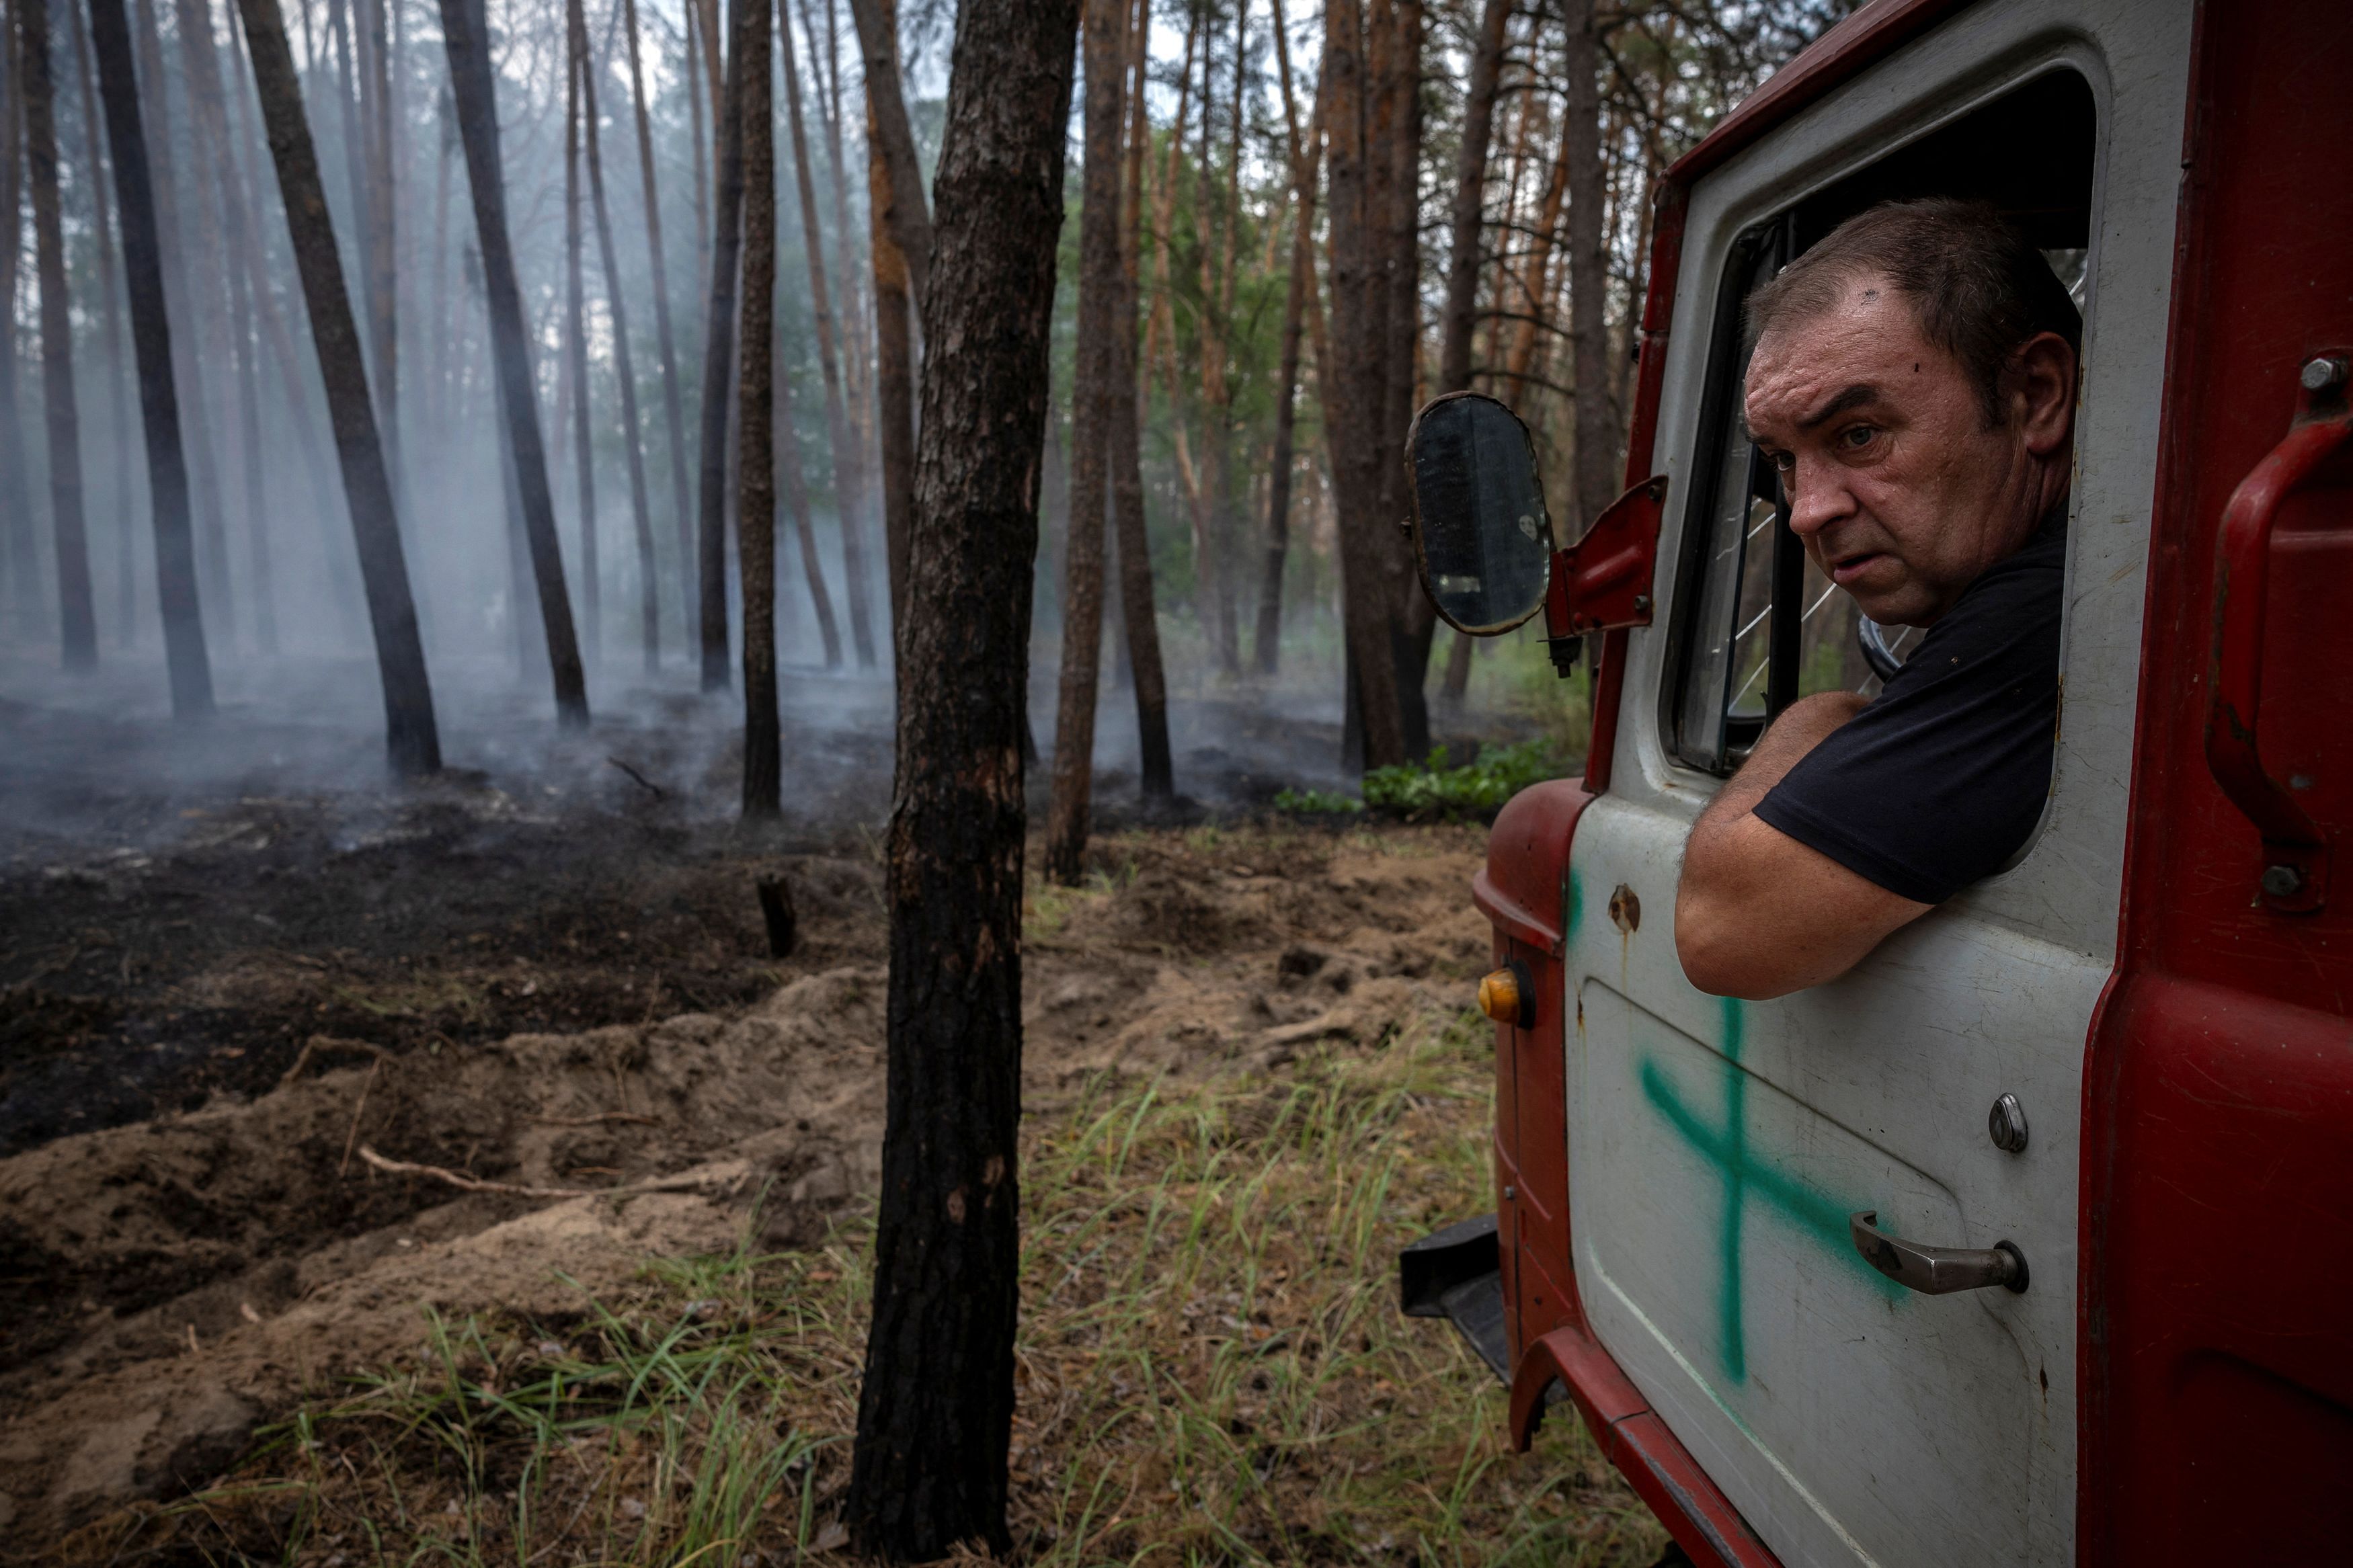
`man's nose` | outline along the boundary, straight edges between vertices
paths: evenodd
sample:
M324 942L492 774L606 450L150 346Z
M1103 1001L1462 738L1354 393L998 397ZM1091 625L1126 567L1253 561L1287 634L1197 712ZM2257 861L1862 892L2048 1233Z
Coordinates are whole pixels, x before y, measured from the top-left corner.
M1802 540L1810 540L1829 526L1852 515L1856 510L1854 500L1835 465L1810 464L1800 458L1784 478L1784 484L1789 493L1789 528Z

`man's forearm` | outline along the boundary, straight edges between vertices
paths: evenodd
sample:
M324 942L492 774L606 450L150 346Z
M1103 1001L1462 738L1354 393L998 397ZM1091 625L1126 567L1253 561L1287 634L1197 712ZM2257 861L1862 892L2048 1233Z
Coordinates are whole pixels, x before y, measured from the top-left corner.
M1739 771L1719 789L1694 826L1693 839L1695 845L1708 825L1746 816L1813 748L1862 710L1866 701L1854 692L1820 693L1800 700L1784 711L1761 736Z

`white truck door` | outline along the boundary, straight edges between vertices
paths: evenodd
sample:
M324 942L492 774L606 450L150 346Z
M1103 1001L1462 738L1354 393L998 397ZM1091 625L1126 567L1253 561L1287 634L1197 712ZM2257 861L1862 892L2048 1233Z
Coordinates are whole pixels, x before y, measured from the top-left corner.
M1568 903L1568 1166L1575 1271L1592 1328L1660 1414L1785 1563L1969 1567L2071 1562L2074 1511L2077 1157L2083 1051L2116 931L2192 11L2189 0L1999 0L1972 7L1880 62L1700 180L1692 191L1660 412L1657 463L1671 478L1656 626L1633 635L1613 782L1575 835ZM2018 864L1898 933L1847 978L1771 1004L1741 1004L1696 993L1676 961L1671 917L1688 826L1774 709L1800 693L1863 679L1851 607L1794 551L1737 422L1738 297L1779 262L1871 201L1908 193L1988 195L2035 235L2086 306L2084 369L2071 521L2063 719L2049 812ZM1876 1210L1883 1231L1939 1247L2013 1244L2028 1261L2029 1289L1916 1295L1868 1268L1848 1235L1856 1210ZM1996 1145L1989 1111L2010 1095L2027 1132L2022 1149Z

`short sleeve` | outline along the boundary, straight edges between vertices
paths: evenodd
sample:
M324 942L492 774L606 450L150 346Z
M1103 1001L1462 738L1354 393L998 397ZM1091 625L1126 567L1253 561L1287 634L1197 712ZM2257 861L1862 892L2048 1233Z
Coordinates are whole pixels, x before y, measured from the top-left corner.
M2059 698L2059 647L2063 594L2064 532L2057 524L2046 526L2017 554L1986 572L1936 626L1878 698L1802 759L1754 808L1759 819L1902 898L1935 904L2002 868L2027 841L2047 801L2054 755Z

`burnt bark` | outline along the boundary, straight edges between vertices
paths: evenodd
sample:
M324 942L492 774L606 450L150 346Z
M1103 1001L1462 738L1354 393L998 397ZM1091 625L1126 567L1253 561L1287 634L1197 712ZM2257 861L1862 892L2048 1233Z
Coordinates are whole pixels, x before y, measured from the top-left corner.
M602 270L611 321L632 512L633 536L638 563L640 641L644 671L650 676L658 671L659 659L659 583L628 320L605 186L594 68L588 47L585 19L576 19L575 47L577 54L585 152Z
M1130 37L1129 125L1124 160L1121 283L1111 344L1111 405L1106 439L1120 588L1119 605L1139 730L1141 794L1146 802L1166 802L1175 795L1165 671L1159 637L1140 458L1142 380L1137 357L1145 159L1150 142L1147 87L1151 0L1137 0Z
M867 593L863 521L866 507L864 466L849 429L813 179L803 120L797 53L789 19L779 15L783 65L803 237L826 400L825 415L834 483L837 517L842 538L847 605L854 647L860 668L873 668L878 658ZM828 631L828 667L839 662ZM830 609L821 612L826 626L832 626ZM821 592L821 584L812 577L813 592Z
M904 104L898 63L897 37L897 0L849 0L865 68L870 147L886 168L877 216L903 256L914 306L920 312L927 290L930 262L934 242L916 146Z
M1073 408L1062 604L1062 642L1050 801L1044 854L1046 875L1067 887L1082 882L1091 804L1095 713L1103 630L1107 443L1120 275L1122 98L1129 0L1085 0L1082 28L1085 89L1083 118L1084 159L1072 405Z
M1514 0L1486 0L1473 47L1462 127L1456 154L1446 290L1444 298L1438 391L1442 394L1469 388L1472 373L1472 355L1483 238L1482 215L1494 107L1499 86L1506 26L1514 7Z
M121 224L127 305L137 366L155 546L158 597L175 719L201 719L214 711L214 701L196 577L187 468L184 450L157 222L132 42L122 0L90 0L90 23Z
M771 0L753 0L733 37L744 65L732 87L744 190L741 330L743 343L738 402L737 536L744 622L743 669L745 723L742 809L745 819L772 819L780 814L781 742L776 659L776 517L774 374L776 251L774 129L771 99Z
M638 154L640 170L662 391L683 604L683 626L692 626L695 604L693 580L686 566L692 559L694 538L681 392L648 103L642 68L636 0L624 0ZM691 81L693 64L690 59L688 73ZM612 284L617 302L619 284ZM700 136L699 114L694 134Z
M396 499L405 489L399 402L396 179L386 0L354 0L354 26L362 43L360 102L366 182L364 193L354 192L355 201L364 200L366 215L363 263L368 280L364 292L376 405L388 475Z
M491 69L480 0L440 0L439 7L474 211L493 354L513 457L560 721L568 727L586 727L589 712L579 651L566 588L508 224ZM275 23L276 0L238 0L251 27L255 4L265 5Z
M374 414L360 345L294 66L276 0L238 0L292 249L302 285L343 475L385 694L388 750L395 770L407 774L438 772L440 761L431 694L387 469Z
M72 327L60 207L47 0L15 0L26 153L35 223L45 407L62 660L66 670L85 671L97 668L98 649L82 495L79 407L72 363Z
M744 89L745 29L754 25L750 13L769 0L731 0L731 35L723 94L715 112L721 122L708 302L701 421L698 558L700 588L698 618L702 689L707 692L727 689L729 641L725 564L729 433L744 184L742 151L742 120L736 107Z
M1395 7L1385 94L1390 101L1388 155L1391 166L1387 232L1388 300L1384 320L1382 410L1379 436L1383 537L1394 620L1391 641L1407 755L1418 760L1431 745L1425 680L1436 619L1434 608L1418 585L1410 550L1401 526L1409 513L1403 449L1417 400L1419 330L1419 180L1422 122L1420 77L1426 29L1422 0L1404 0Z
M917 502L921 529L897 643L900 720L886 887L891 916L888 1078L874 1300L845 1518L858 1550L895 1562L931 1561L965 1540L1009 1548L1006 1514L1019 1252L1017 1171L1021 1047L1020 972L1025 689L1049 344L1077 0L967 0L959 12L942 158Z

